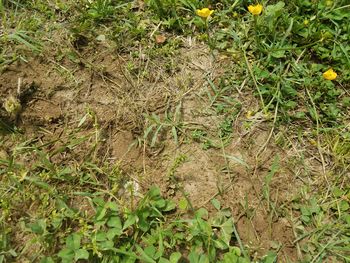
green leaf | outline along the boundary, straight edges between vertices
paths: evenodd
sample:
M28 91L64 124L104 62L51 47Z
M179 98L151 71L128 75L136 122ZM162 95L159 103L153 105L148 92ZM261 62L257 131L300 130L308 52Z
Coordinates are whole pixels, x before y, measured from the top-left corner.
M320 211L320 206L318 204L318 200L317 202L316 198L312 197L314 198L311 198L310 203L310 212L313 214L319 214L321 210Z
M159 197L160 195L160 189L157 187L153 186L148 192L147 195L152 199L156 198L154 197Z
M190 263L199 263L199 254L197 252L193 251L191 251L188 256L188 259Z
M108 202L106 205L106 207L110 209L115 212L118 212L119 210L119 209L118 205L114 202Z
M284 9L285 3L281 1L279 1L279 2L273 5L268 5L266 8L265 15L268 16L274 17L279 16Z
M344 191L337 187L334 187L333 189L333 193L334 197L338 198L342 196L343 194L344 196Z
M350 214L346 213L344 215L343 213L343 218L345 223L350 226Z
M170 260L171 263L176 263L180 260L181 256L181 253L179 252L173 252L170 256L169 260Z
M154 258L156 252L156 248L153 246L149 246L145 248L144 251L150 258Z
M122 229L120 228L112 228L108 230L107 233L107 239L112 240L114 237L119 236L122 234Z
M81 239L81 235L77 234L78 233L74 233L72 234L66 238L66 244L67 248L74 250L78 250L80 247Z
M149 210L143 211L145 210L139 212L139 214L138 219L139 217L138 226L143 232L147 232L148 231L150 227L150 223L148 219L149 215L150 215L150 211Z
M159 135L160 131L163 127L164 126L160 125L159 126L156 130L153 136L151 143L151 147L154 147L156 143L158 138L158 133Z
M97 210L97 212L95 216L97 222L98 221L99 221L103 219L106 214L107 210L107 208L105 207L101 208L100 206Z
M166 205L166 201L164 199L160 199L158 200L153 204L159 209L161 209L165 207Z
M211 200L212 205L218 210L220 210L221 206L219 201L215 198Z
M181 198L178 204L180 210L186 210L188 205L187 199L186 198L182 198L182 200Z
M279 169L279 155L276 155L275 157L272 165L270 171L265 178L265 185L269 185L272 179L272 178Z
M234 228L233 223L234 225L232 218L229 218L221 227L221 237L222 239L226 244L228 248L230 246L230 242Z
M171 263L169 260L162 257L161 257L158 262L159 263Z
M342 102L343 106L348 107L350 107L350 97L345 97L343 98L341 104Z
M199 263L210 263L208 256L205 254L201 254L199 259Z
M122 229L122 225L120 217L116 216L113 216L115 217L111 217L107 222L107 225L110 227L117 228L121 230Z
M96 241L101 241L99 242L103 241L106 241L107 239L107 233L102 231L98 231L96 234L95 239L96 237Z
M129 214L126 221L125 222L123 228L123 230L127 229L127 228L136 223L137 219L137 216L134 214Z
M287 55L285 55L285 50L278 50L271 52L271 56L275 58L283 58Z
M73 250L69 248L66 248L62 250L58 253L58 257L63 258L61 259L69 262L70 260L72 263L75 255L74 250Z
M177 146L178 144L178 137L177 130L175 126L172 127L172 132L174 140L176 144Z
M350 206L348 202L344 200L341 200L339 206L341 211L345 212L346 211L350 208Z
M277 262L277 254L274 252L269 251L265 257L264 256L263 263L273 263Z
M174 210L176 207L176 203L174 201L170 200L168 200L166 204L166 207L161 210L164 212L166 212Z
M239 256L241 256L242 252L241 252L240 248L236 247L231 247L230 249L232 253L234 253Z
M138 245L136 245L136 248L138 252L141 256L141 257L143 260L143 262L150 263L156 263L156 261L151 258L153 257L151 257Z
M310 219L311 220L309 216L302 215L301 218L302 221L307 224L308 223L310 223Z
M234 251L233 251L226 253L224 256L223 263L238 263L238 260L239 258Z
M75 257L74 257L76 261L80 259L85 259L86 261L89 257L89 254L87 250L83 249L79 249L75 251Z
M114 250L114 242L109 240L103 240L105 241L100 241L98 244L99 249L104 251L113 250Z
M158 240L159 240L158 243L158 250L153 257L155 259L157 259L161 257L164 253L164 244L163 235L162 231L159 231Z
M30 227L31 231L37 234L44 234L44 233L46 230L46 221L44 219L40 219L38 220L34 223L27 225Z
M196 217L199 218L207 218L208 216L208 212L205 208L201 208L197 210L195 214Z

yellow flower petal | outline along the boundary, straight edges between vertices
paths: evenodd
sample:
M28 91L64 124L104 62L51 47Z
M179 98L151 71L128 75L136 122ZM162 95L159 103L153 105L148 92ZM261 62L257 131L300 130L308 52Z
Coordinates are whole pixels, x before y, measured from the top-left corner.
M196 10L196 14L199 16L203 18L207 18L213 14L214 10L210 10L209 8L205 8Z
M261 4L258 4L254 5L250 5L248 6L248 10L251 14L256 15L260 15L262 13L263 7Z
M323 73L323 77L327 80L332 80L336 79L337 75L337 73L332 69L331 69L327 70L327 71Z

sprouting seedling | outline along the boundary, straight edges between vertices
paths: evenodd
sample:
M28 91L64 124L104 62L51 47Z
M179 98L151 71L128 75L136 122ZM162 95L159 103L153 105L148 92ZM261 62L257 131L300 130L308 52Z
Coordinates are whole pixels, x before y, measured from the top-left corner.
M9 95L5 100L3 105L6 111L11 115L15 115L15 116L21 111L22 107L20 102L18 98L12 95Z
M21 87L22 79L20 78L18 78L17 92L16 96L12 95L9 95L5 100L3 104L4 109L11 115L13 116L17 116L21 110L22 108L22 106L19 97L21 93Z

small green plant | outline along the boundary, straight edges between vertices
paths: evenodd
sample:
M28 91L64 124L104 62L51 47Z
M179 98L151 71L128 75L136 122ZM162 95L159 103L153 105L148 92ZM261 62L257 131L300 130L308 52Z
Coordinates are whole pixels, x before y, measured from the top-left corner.
M181 118L181 111L182 103L178 103L173 114L166 112L163 120L158 116L154 114L147 116L148 122L148 126L145 130L143 137L144 140L146 141L150 140L150 146L152 147L156 146L157 142L159 142L160 136L164 136L164 132L171 131L174 140L177 145L179 142L179 133L184 133L184 124Z
M116 4L115 1L107 0L98 0L94 1L88 1L87 10L87 16L98 22L102 22L106 20L111 19L116 12L118 8L121 8L129 4L129 0L125 3L121 4Z

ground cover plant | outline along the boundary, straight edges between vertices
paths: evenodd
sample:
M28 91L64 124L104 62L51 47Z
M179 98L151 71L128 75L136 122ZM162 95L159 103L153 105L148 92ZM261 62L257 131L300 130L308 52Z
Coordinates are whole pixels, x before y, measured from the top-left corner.
M0 0L0 262L191 262L350 262L350 33L350 2L345 0L252 1L248 0L222 1L174 0L24 0Z

